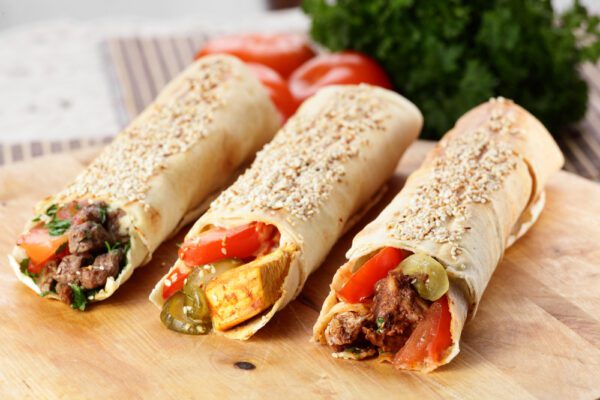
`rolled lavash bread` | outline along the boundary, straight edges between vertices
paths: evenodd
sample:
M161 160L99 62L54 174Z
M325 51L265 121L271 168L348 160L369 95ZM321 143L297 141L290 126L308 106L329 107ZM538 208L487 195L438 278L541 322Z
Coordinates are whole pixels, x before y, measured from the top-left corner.
M336 294L350 277L356 264L385 247L392 247L429 255L439 261L445 268L450 279L449 300L452 344L439 363L422 365L421 370L426 372L449 362L458 354L460 336L468 315L473 316L485 289L506 248L527 231L539 216L544 204L544 187L551 175L560 169L564 161L562 154L551 135L535 117L508 99L498 98L483 104L466 113L428 155L420 168L411 174L402 190L384 210L354 238L352 246L346 255L349 261L338 270L333 278L330 293L324 302L318 319L313 329L313 340L325 344L325 329L334 315L360 306L339 301Z
M195 219L223 187L234 180L238 169L252 158L259 149L274 136L279 126L279 117L265 89L248 68L237 58L224 55L206 56L191 65L165 87L155 100L122 132L112 142L66 189L41 201L35 208L36 215L43 215L50 205L83 200L105 201L111 208L125 211L118 222L130 237L130 249L126 255L126 264L116 278L108 278L105 287L94 294L89 301L105 300L125 281L130 277L135 269L149 261L153 253L160 244L184 225ZM40 288L31 278L21 272L19 263L24 257L23 250L17 246L9 257L10 263L20 280L40 295ZM38 223L32 220L25 228L25 233ZM57 298L56 293L49 293L46 297Z
M422 114L410 101L391 91L367 85L328 86L306 101L269 144L259 152L252 166L211 204L210 208L194 225L186 236L186 242L211 226L230 228L257 221L275 225L280 233L280 248L295 248L279 299L263 313L231 329L218 333L234 339L248 339L269 321L277 311L283 308L299 294L308 276L318 268L335 242L365 208L369 207L384 183L393 173L400 158L406 149L417 137L422 126ZM157 284L149 298L160 308L165 302L161 296L166 274ZM179 258L171 270L179 268L183 262Z

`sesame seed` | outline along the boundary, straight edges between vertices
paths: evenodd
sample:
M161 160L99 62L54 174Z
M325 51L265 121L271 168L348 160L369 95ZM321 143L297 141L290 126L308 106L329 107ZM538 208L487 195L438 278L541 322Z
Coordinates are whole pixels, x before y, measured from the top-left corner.
M456 260L463 253L459 245L465 231L472 229L465 223L471 218L467 207L470 204L484 204L490 201L492 193L501 188L504 180L516 167L520 157L515 151L509 135L520 135L522 131L513 127L514 121L505 111L504 106L509 100L499 98L490 100L492 107L489 119L477 128L446 140L442 140L438 146L442 149L439 156L433 160L433 169L427 182L418 187L408 207L394 214L393 218L386 226L389 236L401 240L430 240L440 243L449 243L451 257Z
M59 196L68 197L84 197L93 187L93 194L109 201L116 200L127 202L143 201L150 186L150 182L155 175L165 168L165 162L172 156L183 153L208 135L214 111L222 105L221 93L225 84L232 76L231 65L220 59L215 59L197 64L180 78L177 94L154 102L144 111L143 116L136 119L122 132L112 142ZM144 203L144 208L147 212L151 206Z
M270 143L260 151L251 167L228 189L217 198L211 206L212 210L218 209L223 210L247 207L251 210L261 210L272 213L278 210L285 210L288 214L286 220L293 224L295 220L307 221L318 212L319 208L330 196L335 186L346 178L346 165L349 161L358 157L361 150L368 141L367 135L383 131L384 127L383 121L389 117L388 108L380 98L370 95L370 88L361 85L353 88L349 87L334 93L327 105L317 112L308 116L300 112L293 116Z

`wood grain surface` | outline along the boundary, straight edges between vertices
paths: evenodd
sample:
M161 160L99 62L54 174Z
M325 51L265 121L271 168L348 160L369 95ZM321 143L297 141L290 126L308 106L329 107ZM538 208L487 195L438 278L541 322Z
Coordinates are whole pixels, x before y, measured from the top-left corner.
M97 150L45 157L0 169L0 296L0 398L218 398L222 399L343 398L521 398L593 399L600 395L600 186L562 171L547 185L548 205L535 227L507 252L484 295L477 317L468 325L463 337L461 354L450 364L429 375L396 371L387 365L336 360L331 357L328 348L309 343L311 329L334 271L342 262L353 235L384 206L400 188L408 172L417 167L430 143L419 142L409 150L391 183L387 197L335 246L323 266L309 279L302 295L274 318L269 325L248 342L238 342L212 336L186 336L169 331L161 325L158 310L146 299L154 284L176 258L176 243L182 240L183 233L160 247L151 263L138 271L114 296L83 313L75 311L58 302L41 299L15 279L5 258L37 200L63 187L94 156ZM242 360L257 366L249 371L233 365Z

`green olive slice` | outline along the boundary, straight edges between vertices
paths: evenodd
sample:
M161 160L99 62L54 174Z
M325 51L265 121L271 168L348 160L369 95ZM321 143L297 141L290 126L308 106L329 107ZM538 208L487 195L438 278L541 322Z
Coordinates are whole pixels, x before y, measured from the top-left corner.
M417 253L408 257L400 263L399 267L404 275L414 277L412 284L422 298L430 301L434 301L442 297L449 290L449 280L445 268L437 261L433 258L425 254Z

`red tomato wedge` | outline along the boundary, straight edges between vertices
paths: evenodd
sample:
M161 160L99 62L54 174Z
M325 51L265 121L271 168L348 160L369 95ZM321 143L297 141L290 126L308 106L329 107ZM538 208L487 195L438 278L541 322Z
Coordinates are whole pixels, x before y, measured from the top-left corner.
M163 299L167 299L175 293L183 288L184 281L195 266L204 265L227 258L238 258L245 259L264 254L275 245L274 241L278 235L278 231L274 226L258 222L254 222L249 224L229 229L221 228L214 228L202 233L189 242L185 242L179 249L179 258L184 261L185 265L170 272L165 280L162 293Z
M66 220L70 220L76 215L80 208L79 204L75 201L73 201L61 207L57 212L56 215L59 219Z
M264 242L268 242L275 234L277 230L274 226L258 222L254 222L249 224L229 229L219 228L211 229L202 233L189 242L185 242L179 249L179 257L190 267L207 264L227 258L238 258L245 259L254 256Z
M424 320L419 323L401 350L394 357L393 363L397 368L412 369L416 369L427 360L434 362L439 362L444 352L452 343L450 328L451 318L449 308L447 294L431 305L426 315Z
M242 34L219 37L209 41L196 55L196 59L208 54L223 53L234 55L244 61L263 64L278 72L283 78L287 78L296 68L315 55L308 42L304 36L296 34Z
M66 235L56 236L51 236L46 228L37 227L32 229L27 233L18 238L17 245L24 249L30 261L29 267L29 271L33 273L39 273L47 261L58 255L56 253L63 244L67 243L68 239Z
M411 254L410 252L390 247L386 247L381 250L361 266L351 277L337 294L344 301L350 303L356 303L364 301L373 295L376 282L386 277L388 272L397 267L400 262Z
M285 81L276 71L264 65L255 63L247 63L247 66L251 69L261 82L268 92L271 99L275 105L279 113L282 124L296 111L297 103L291 94Z
M357 52L346 51L341 53L325 54L316 57L308 61L293 72L289 79L289 85L291 93L299 103L311 96L319 89L325 86L339 84L354 84L365 83L389 89L393 87L386 73L374 60L367 56Z
M186 266L182 266L171 271L165 280L163 284L162 296L165 300L171 297L175 293L183 289L184 282L187 277L191 272L193 268Z

